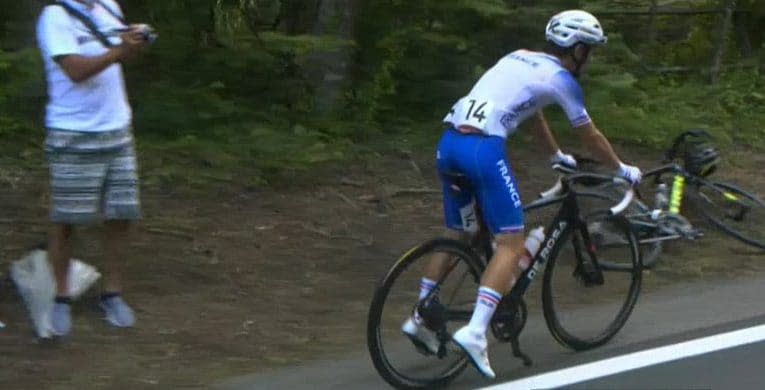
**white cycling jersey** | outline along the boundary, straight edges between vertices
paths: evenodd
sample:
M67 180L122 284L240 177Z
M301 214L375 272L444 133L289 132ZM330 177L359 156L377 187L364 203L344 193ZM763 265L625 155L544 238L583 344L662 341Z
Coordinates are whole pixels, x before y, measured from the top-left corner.
M573 127L579 127L590 122L590 118L584 106L582 90L573 75L561 65L556 57L544 53L525 50L518 50L507 55L501 59L480 78L468 95L459 99L446 116L444 122L456 127L469 126L480 130L485 134L504 138L513 133L525 119L549 104L556 103L563 109Z

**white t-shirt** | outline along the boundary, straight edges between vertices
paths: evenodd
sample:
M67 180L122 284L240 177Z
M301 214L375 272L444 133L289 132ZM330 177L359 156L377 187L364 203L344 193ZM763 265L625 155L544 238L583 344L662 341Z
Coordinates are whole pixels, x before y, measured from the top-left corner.
M500 136L504 138L513 133L524 120L547 105L554 103L558 104L566 114L573 128L590 123L590 118L584 106L582 89L570 72L563 68L556 57L543 53L524 50L518 50L503 57L478 80L468 95L460 99L445 117L443 121L456 127L470 126L478 129L488 135Z
M98 132L129 128L132 118L131 108L128 104L121 64L116 63L111 65L99 73L84 81L75 83L68 77L58 63L54 62L54 57L64 55L79 55L87 57L93 57L105 54L108 50L90 31L85 25L66 11L62 6L52 5L45 7L38 20L37 29L37 37L38 45L43 57L48 87L48 103L46 107L46 127L58 129L92 132ZM118 32L113 31L126 26L99 3L90 8L74 0L63 0L89 17L115 46L121 43ZM117 3L112 0L101 0L103 4L115 12L122 13Z

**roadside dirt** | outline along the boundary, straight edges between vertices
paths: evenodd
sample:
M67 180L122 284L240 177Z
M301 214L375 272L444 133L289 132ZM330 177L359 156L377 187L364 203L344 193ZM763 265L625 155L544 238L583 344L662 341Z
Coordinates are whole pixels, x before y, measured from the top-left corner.
M0 389L97 389L198 388L230 376L244 374L364 349L365 314L376 282L404 250L442 231L440 198L430 151L383 156L369 161L322 168L309 178L297 175L294 182L275 189L243 189L224 183L219 190L143 187L145 219L136 229L127 270L126 299L135 307L139 322L133 330L109 329L96 306L96 287L74 306L74 331L67 340L41 343L35 340L27 315L12 285L4 280L0 286L0 319L8 325L0 334ZM6 275L9 264L45 236L47 183L43 166L30 170L14 169L5 163L0 180L3 190L0 223L0 272ZM714 232L696 243L675 242L657 269L646 273L644 289L656 289L679 280L697 279L712 280L765 271L765 257ZM533 147L511 147L511 162L526 201L551 184L555 177ZM735 173L720 176L765 194L765 180L759 172L765 160L758 156L736 163ZM98 231L90 228L79 232L76 257L99 267ZM660 153L630 148L627 155L645 167L654 166Z

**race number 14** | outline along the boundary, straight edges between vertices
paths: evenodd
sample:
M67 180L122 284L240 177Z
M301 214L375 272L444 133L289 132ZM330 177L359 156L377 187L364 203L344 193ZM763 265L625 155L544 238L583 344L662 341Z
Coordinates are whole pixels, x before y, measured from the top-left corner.
M483 129L487 119L493 109L493 104L490 100L474 99L470 98L465 103L466 110L464 111L465 115L463 124L475 127L479 129Z

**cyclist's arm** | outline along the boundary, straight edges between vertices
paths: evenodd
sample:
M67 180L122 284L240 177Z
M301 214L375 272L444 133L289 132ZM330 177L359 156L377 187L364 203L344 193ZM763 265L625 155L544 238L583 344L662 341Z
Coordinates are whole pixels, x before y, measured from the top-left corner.
M557 142L552 134L541 110L535 113L531 118L531 122L530 124L535 137L540 144L545 148L545 152L548 155L554 155L559 149Z
M590 153L597 159L611 168L620 169L620 161L618 157L615 153L610 143L605 137L597 128L584 107L584 98L583 93L578 83L569 72L561 71L555 75L551 81L556 100L566 114L572 127L577 130L583 143L586 145Z
M618 169L620 166L620 160L614 151L611 144L603 134L598 130L593 121L590 120L588 123L576 128L578 134L580 134L580 138L591 154L599 161L614 169Z

